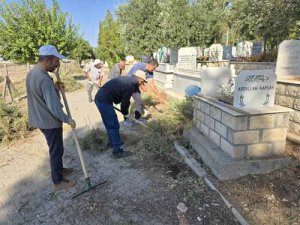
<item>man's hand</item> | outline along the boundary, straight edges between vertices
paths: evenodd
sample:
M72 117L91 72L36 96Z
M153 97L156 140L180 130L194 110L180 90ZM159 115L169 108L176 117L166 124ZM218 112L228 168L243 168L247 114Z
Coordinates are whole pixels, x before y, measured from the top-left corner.
M68 123L71 127L72 128L76 129L74 128L76 128L76 124L75 119L74 121L71 117Z
M65 88L65 84L64 83L60 81L56 81L55 84L56 87L60 90L64 90Z

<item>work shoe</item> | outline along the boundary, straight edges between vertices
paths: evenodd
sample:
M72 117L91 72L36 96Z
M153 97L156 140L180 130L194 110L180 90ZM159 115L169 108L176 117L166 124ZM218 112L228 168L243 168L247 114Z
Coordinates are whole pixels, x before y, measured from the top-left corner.
M124 125L128 127L133 127L133 123L127 119L128 120L124 120Z
M118 159L128 157L132 155L133 155L133 153L129 151L124 151L122 152L114 152L113 151L112 156L114 159Z
M63 177L65 177L71 174L74 170L71 168L63 168L62 173Z
M136 120L142 123L146 123L147 121L147 120L141 117L142 118L140 118Z
M72 187L75 185L75 181L67 180L68 179L64 179L58 184L52 184L52 190L54 191L58 190L65 189Z

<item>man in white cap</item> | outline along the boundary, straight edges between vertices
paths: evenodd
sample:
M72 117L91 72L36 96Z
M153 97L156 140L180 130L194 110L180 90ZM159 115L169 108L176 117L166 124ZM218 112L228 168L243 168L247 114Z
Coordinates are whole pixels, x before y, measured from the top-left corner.
M75 128L76 124L74 120L67 116L62 109L62 105L60 101L59 90L54 84L52 79L48 72L53 72L61 65L59 60L65 58L63 55L59 54L56 48L51 45L45 45L39 48L39 57L37 65L27 74L26 82L29 124L33 127L39 128L46 138L49 149L52 183L52 189L57 190L71 187L75 185L76 182L65 179L65 176L72 172L72 169L64 168L62 160L64 152L63 139L62 132L63 134L62 125L64 123L68 123L71 127Z
M86 76L88 80L87 85L87 89L89 103L93 101L92 94L93 89L94 85L99 88L101 87L101 83L103 78L103 64L100 59L95 59L94 62L93 62L86 67L84 71Z
M130 155L130 152L126 151L122 148L122 142L120 137L119 128L119 124L118 120L113 104L117 104L121 103L121 108L120 110L124 116L125 120L128 119L129 108L130 104L130 99L133 93L137 91L141 85L142 85L146 82L146 75L145 71L137 70L132 77L120 76L109 81L100 89L98 91L95 97L95 103L101 115L103 123L106 129L108 135L109 143L113 148L113 152L112 156L115 158L120 158L125 157Z

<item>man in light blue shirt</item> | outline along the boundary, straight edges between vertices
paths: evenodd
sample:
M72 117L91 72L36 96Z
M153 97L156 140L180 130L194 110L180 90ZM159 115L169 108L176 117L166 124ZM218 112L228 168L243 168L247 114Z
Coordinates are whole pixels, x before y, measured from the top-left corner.
M158 66L158 61L154 59L150 59L148 63L146 63L140 62L133 65L133 66L128 73L127 76L132 76L137 70L141 70L145 72L147 81L150 88L158 98L161 101L162 98L160 93L157 88L154 82L153 76L153 72ZM140 120L143 110L144 104L141 97L141 93L139 89L138 91L132 94L132 96L135 102L135 119ZM145 92L147 91L147 90L146 86L140 86L140 89Z
M51 173L53 183L52 188L53 190L57 190L74 186L76 182L65 179L64 177L71 172L71 169L63 168L63 164L62 160L64 151L62 132L62 123L68 123L71 127L75 128L76 124L74 120L67 116L62 109L62 104L61 104L58 90L54 84L52 79L47 72L53 72L60 64L59 60L64 58L64 56L60 55L55 47L51 45L45 45L39 48L39 59L37 65L27 74L26 81L26 85L28 109L29 124L33 127L39 128L46 138L49 149Z

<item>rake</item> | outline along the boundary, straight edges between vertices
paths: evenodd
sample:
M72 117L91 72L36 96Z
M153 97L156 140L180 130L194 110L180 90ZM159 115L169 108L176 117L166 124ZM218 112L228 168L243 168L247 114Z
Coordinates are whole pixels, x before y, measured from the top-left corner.
M85 193L90 190L95 188L107 182L106 180L92 186L88 172L86 166L82 151L81 147L79 143L78 136L77 136L75 128L72 128L72 131L76 146L80 161L81 165L84 175L87 188L81 192L77 194L72 197L73 199ZM70 118L72 118L68 103L66 97L65 93L62 87L60 90L63 100L67 113ZM59 83L61 82L61 79L59 73L59 67L58 67L55 73L56 78Z

